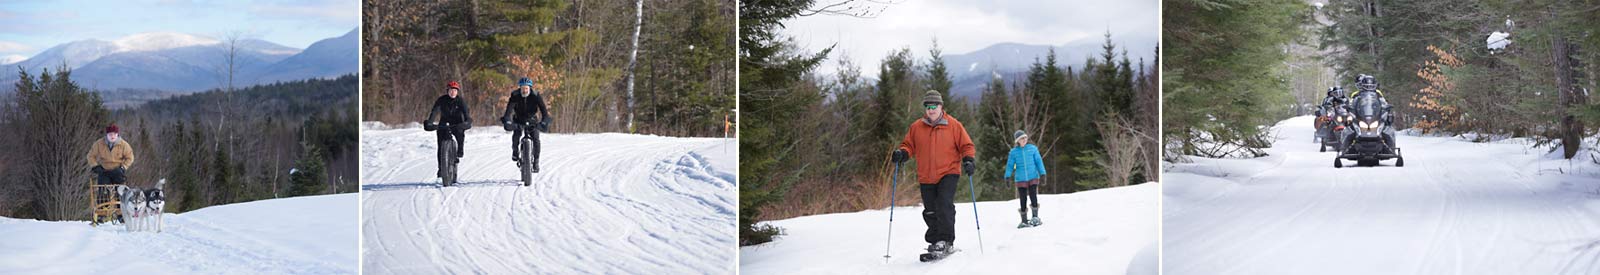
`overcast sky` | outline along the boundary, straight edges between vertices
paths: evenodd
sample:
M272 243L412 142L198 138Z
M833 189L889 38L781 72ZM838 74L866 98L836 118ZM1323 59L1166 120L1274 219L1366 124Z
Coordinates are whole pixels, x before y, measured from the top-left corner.
M177 32L216 38L225 33L237 30L245 32L246 37L265 40L296 48L304 48L318 40L338 36L357 28L360 21L360 0L107 0L99 1L77 0L2 0L0 4L0 56L13 55L31 56L58 44L91 38L109 41L131 34L149 32Z
M1078 39L1102 40L1101 35L1109 29L1115 39L1146 39L1152 42L1158 38L1159 14L1156 0L900 0L890 4L869 4L857 5L883 11L873 18L859 18L835 15L816 15L787 20L785 33L796 40L800 46L815 51L837 43L837 48L830 58L837 58L844 54L861 67L863 76L876 76L878 63L891 51L908 45L919 59L925 59L933 38L937 37L945 55L967 53L1002 42L1060 46ZM837 70L836 60L831 60L817 69L826 74ZM819 0L819 6L843 0Z

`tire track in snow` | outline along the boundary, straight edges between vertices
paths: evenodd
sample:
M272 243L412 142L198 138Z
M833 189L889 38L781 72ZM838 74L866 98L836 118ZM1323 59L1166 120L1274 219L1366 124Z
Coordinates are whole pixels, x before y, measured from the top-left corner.
M1231 161L1201 159L1197 164L1175 164L1183 171L1205 171L1207 165L1257 165L1270 168L1244 177L1200 176L1232 183L1180 189L1201 195L1193 196L1182 193L1164 195L1180 212L1164 216L1164 267L1172 274L1259 273L1360 274L1383 273L1586 273L1600 269L1597 253L1582 247L1598 238L1593 222L1600 214L1583 206L1598 198L1567 191L1549 175L1533 179L1514 163L1529 163L1542 157L1536 152L1528 153L1523 144L1474 144L1451 138L1399 136L1411 166L1393 167L1394 160L1385 161L1381 167L1331 168L1333 153L1315 154L1314 143L1303 145L1298 137L1310 135L1309 121L1299 117L1279 124L1279 141L1268 151L1274 159ZM1183 173L1187 179L1202 174Z
M734 215L709 209L724 201L723 209L733 209L734 184L721 181L737 178L730 173L719 176L696 175L694 169L719 170L733 167L712 168L695 150L733 144L716 139L686 139L614 134L576 135L544 135L543 170L529 187L497 184L516 181L518 171L510 160L509 133L477 130L468 133L465 157L461 160L463 186L431 190L401 188L405 182L437 182L429 153L363 152L364 156L387 156L384 171L365 172L363 189L373 194L362 205L365 211L408 211L420 216L408 219L392 215L368 215L367 226L405 228L449 224L445 232L422 232L436 242L397 242L372 238L393 238L390 234L368 233L366 249L386 252L368 254L364 264L370 266L399 262L410 257L439 259L439 264L408 271L370 267L369 271L408 273L629 273L651 272L696 273L734 270L732 256L706 252L734 245ZM413 130L363 131L363 143L383 144L431 142L433 136ZM424 256L407 250L426 249L421 246L447 249L437 250L438 256ZM686 157L702 167L674 167ZM416 150L432 146L401 146L383 150Z

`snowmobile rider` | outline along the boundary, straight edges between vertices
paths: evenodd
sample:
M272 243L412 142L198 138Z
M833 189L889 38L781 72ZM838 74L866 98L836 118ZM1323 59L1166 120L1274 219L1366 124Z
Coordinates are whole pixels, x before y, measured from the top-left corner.
M523 77L518 82L518 88L512 91L507 103L501 122L506 129L513 132L512 142L513 148L513 161L520 164L520 150L533 150L531 155L535 158L530 163L534 172L538 172L538 161L542 146L538 140L538 135L530 131L547 131L551 119L542 95L532 90L533 83L529 78ZM527 134L534 139L533 148L521 148L520 140ZM532 125L532 127L522 127L522 125ZM534 119L537 113L539 120ZM538 124L533 124L534 120Z
M955 207L952 200L958 183L958 172L971 176L975 169L975 147L964 126L953 117L943 112L943 102L940 92L930 90L926 92L923 101L925 109L924 117L912 123L900 146L892 155L892 161L898 164L915 158L917 165L917 178L924 207L922 216L928 228L924 237L930 252L948 252L954 240Z
M1012 179L1018 190L1018 195L1020 206L1018 211L1023 222L1017 226L1020 228L1035 226L1042 224L1038 216L1040 205L1037 197L1040 180L1046 173L1045 167L1042 161L1042 157L1035 145L1029 143L1029 137L1023 130L1016 130L1014 134L1014 146L1010 151L1004 169L1004 177ZM1032 199L1033 219L1028 218L1028 208L1030 199Z
M1325 96L1320 105L1322 107L1315 111L1315 115L1319 117L1326 115L1324 112L1333 112L1335 107L1342 106L1346 101L1342 88L1338 86L1333 86L1327 91Z
M455 162L459 163L464 151L464 131L471 128L472 120L465 101L460 96L460 84L452 80L447 87L446 93L436 99L429 114L423 123L424 130L429 131L438 130L437 135L438 140L453 138L457 145ZM439 125L434 124L434 119L437 114ZM437 126L450 126L447 128L441 128Z
M125 140L120 139L119 128L113 124L106 128L104 138L93 143L86 157L91 171L95 173L97 178L97 184L103 185L114 184L126 184L126 171L134 162L135 156L131 147Z
M1383 92L1379 89L1379 85L1375 78L1369 75L1362 74L1357 77L1357 91L1350 93L1349 97L1352 101L1356 96L1367 92L1376 93L1378 101L1378 107L1386 113L1392 109L1392 106L1387 102ZM1346 109L1353 112L1355 107L1350 104L1346 104ZM1392 123L1386 119L1383 123L1387 124Z
M1334 86L1329 89L1325 98L1323 99L1322 104L1326 108L1331 110L1333 107L1342 105L1348 100L1344 95L1342 87Z
M1381 105L1385 107L1389 106L1385 98L1384 94L1379 88L1379 84L1373 76L1362 74L1357 77L1357 90L1350 93L1347 98L1353 98L1357 95L1363 92L1376 92L1380 101Z

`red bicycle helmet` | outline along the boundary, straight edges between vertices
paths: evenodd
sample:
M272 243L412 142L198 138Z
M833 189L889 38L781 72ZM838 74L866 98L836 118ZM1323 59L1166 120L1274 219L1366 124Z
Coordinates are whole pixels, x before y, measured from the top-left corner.
M452 89L460 89L460 86L458 82L454 81L450 81L448 84L448 87Z

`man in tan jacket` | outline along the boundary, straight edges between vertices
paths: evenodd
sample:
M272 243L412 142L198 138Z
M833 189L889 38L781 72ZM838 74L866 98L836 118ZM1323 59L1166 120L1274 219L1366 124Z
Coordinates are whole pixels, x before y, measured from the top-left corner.
M117 126L113 124L105 129L105 138L94 143L87 155L88 164L92 166L91 170L97 175L97 184L125 184L126 180L125 173L127 168L133 164L135 157L131 146L125 141L120 139L119 130Z

